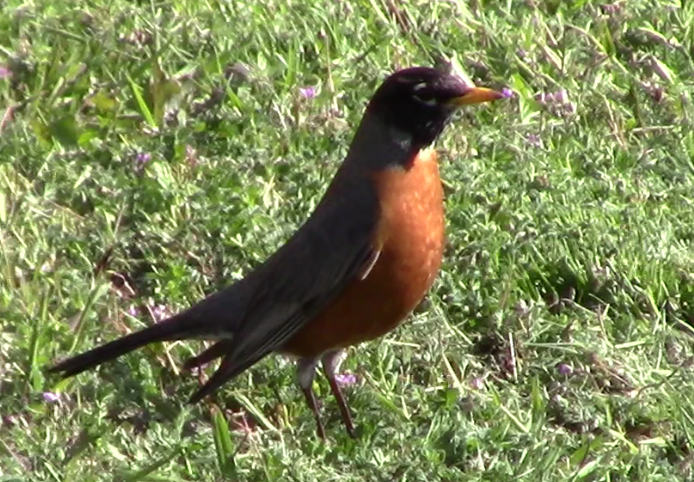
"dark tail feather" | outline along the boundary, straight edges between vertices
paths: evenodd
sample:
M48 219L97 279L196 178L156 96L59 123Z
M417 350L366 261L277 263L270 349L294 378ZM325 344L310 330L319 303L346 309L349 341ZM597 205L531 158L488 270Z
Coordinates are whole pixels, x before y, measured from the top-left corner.
M222 356L232 350L234 340L228 339L217 342L203 351L201 353L186 360L183 366L183 370L191 370L194 368L198 368L208 363L213 360Z
M240 365L234 366L236 363L232 353L227 353L217 369L207 382L190 397L189 404L195 404L215 391L225 383L238 375L264 357L253 358ZM206 352L210 351L221 343L217 343L207 350Z
M151 343L193 337L200 331L199 325L190 323L190 319L183 314L170 319L115 340L86 352L63 361L49 368L47 372L59 373L65 378L78 374L121 356Z

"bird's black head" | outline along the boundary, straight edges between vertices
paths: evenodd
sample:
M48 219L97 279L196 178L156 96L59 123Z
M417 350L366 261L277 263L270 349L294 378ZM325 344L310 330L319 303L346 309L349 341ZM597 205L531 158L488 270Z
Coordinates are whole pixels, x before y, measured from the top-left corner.
M501 93L492 90L467 85L457 77L432 68L422 67L412 67L395 72L382 83L372 98L367 109L369 114L378 116L382 121L403 133L410 136L415 147L421 148L430 145L441 133L457 108L463 105L490 101L504 97Z

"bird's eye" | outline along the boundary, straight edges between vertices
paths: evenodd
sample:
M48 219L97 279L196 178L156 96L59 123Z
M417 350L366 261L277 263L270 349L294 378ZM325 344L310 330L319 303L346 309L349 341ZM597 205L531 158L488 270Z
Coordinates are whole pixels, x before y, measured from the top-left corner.
M413 97L420 102L424 104L429 106L433 106L437 105L437 100L435 96L430 92L424 91L413 93Z

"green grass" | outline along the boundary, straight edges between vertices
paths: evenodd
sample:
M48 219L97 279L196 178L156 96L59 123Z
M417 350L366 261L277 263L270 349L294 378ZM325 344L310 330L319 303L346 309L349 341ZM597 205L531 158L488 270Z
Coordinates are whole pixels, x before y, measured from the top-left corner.
M586 1L527 2L270 0L265 2L83 0L57 2L8 0L0 11L0 481L97 481L280 480L303 481L674 481L694 478L694 107L694 2L632 0L610 4ZM294 383L293 365L273 356L223 388L213 402L191 407L184 402L199 384L196 377L178 372L182 359L203 347L201 342L158 344L64 383L43 375L44 365L153 322L148 310L175 312L240 277L279 246L312 210L343 156L367 99L386 74L399 67L430 64L454 55L477 84L514 89L513 99L466 110L438 143L447 192L448 244L444 266L430 297L407 324L383 340L352 349L343 369L359 375L347 394L362 437L348 439L324 377L316 382L330 439L323 445L315 438L313 419ZM298 89L316 86L318 96L305 100Z

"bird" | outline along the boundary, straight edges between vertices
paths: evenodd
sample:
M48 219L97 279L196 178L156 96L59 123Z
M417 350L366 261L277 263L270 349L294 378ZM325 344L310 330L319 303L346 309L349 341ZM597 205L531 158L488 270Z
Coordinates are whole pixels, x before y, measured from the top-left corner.
M506 96L503 92L469 84L454 74L428 67L415 66L398 70L386 77L369 100L345 157L312 214L281 247L241 279L168 319L131 333L51 366L48 371L67 378L98 366L151 343L192 339L207 339L214 343L184 363L184 370L198 369L221 357L219 365L207 381L190 397L190 403L197 403L270 354L276 353L297 359L297 382L315 419L317 436L324 440L326 436L313 388L317 368L321 364L349 436L357 437L351 413L336 377L346 348L382 337L406 320L430 290L441 265L445 241L444 199L434 143L462 106L496 100Z

